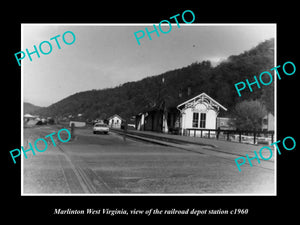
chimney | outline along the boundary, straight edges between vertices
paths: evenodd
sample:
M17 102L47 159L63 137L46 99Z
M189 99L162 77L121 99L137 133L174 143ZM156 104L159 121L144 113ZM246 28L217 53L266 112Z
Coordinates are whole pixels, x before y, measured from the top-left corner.
M179 89L179 94L178 95L180 99L182 96L182 88Z
M187 92L187 96L190 96L191 94L191 87L188 87Z

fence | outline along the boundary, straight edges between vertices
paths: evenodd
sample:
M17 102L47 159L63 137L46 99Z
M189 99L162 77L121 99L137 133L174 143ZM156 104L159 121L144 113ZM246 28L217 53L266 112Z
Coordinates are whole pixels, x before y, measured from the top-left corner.
M211 129L204 129L194 128L190 128L188 129L184 129L182 135L189 136L204 138L215 138L219 140L233 141L236 142L254 144L269 144L273 143L274 139L274 131L257 131L237 130L233 130Z

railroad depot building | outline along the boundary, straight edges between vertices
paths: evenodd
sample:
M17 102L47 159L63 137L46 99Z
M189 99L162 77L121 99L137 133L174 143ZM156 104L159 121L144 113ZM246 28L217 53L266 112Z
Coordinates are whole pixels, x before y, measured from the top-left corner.
M180 112L180 126L181 132L183 135L186 131L191 129L194 130L196 136L200 135L200 129L217 129L217 117L220 111L223 110L227 111L227 109L215 100L209 96L205 93L201 93L193 98L186 101L178 105L177 108Z
M147 111L141 113L136 116L136 127L138 130L153 131L162 132L166 133L176 131L180 134L187 134L188 129L199 129L198 131L195 131L197 136L200 135L200 130L203 129L217 129L217 117L221 109L227 111L227 109L215 100L206 94L206 93L202 93L182 103L175 107L157 107Z

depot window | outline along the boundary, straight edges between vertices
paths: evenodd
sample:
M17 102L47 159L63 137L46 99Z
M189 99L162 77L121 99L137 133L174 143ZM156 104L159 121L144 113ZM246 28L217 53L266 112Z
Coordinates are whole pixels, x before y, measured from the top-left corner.
M193 117L192 126L194 128L198 128L199 117L199 113L193 113Z
M200 116L200 128L205 128L206 126L206 113L201 113Z

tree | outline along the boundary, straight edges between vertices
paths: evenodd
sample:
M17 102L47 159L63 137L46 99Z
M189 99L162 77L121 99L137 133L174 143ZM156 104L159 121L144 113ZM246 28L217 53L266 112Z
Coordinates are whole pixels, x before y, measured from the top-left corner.
M263 102L266 107L267 111L272 113L274 116L274 84L272 83L268 86L264 86L262 92L261 98L261 102Z
M264 104L257 100L249 100L247 101L243 101L239 103L236 104L234 111L234 117L236 118L235 123L236 128L244 130L256 130L261 128L262 122L263 117L268 113Z

